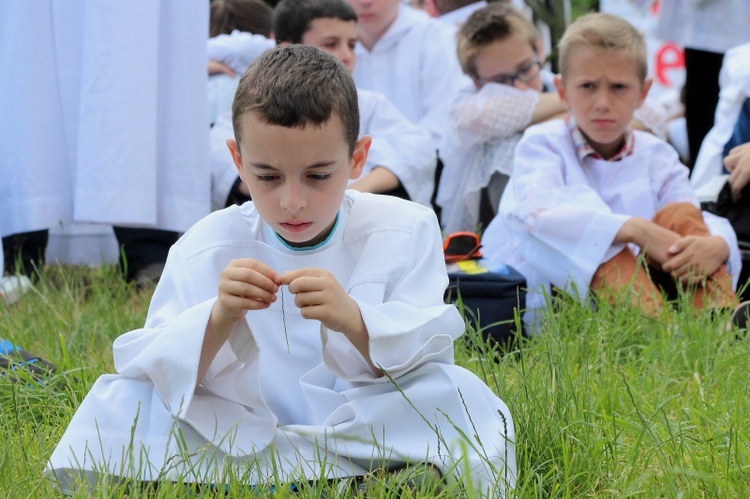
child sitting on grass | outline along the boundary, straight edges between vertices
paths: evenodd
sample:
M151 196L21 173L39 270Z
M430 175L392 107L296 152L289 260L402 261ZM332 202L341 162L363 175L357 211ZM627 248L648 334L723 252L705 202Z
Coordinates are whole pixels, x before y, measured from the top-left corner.
M440 146L440 151L444 166L436 200L441 209L441 223L445 232L474 231L479 226L485 229L496 213L500 197L512 170L512 158L514 149L526 127L555 117L565 111L558 95L553 90L553 74L542 69L544 58L536 29L522 13L503 3L495 3L475 11L460 27L457 34L457 56L464 72L475 84L462 92L456 100Z
M464 322L455 308L442 302L447 280L437 219L430 209L398 198L346 191L349 180L359 175L366 161L371 138L358 138L359 122L356 87L349 73L336 58L312 46L288 45L265 52L241 78L233 106L235 138L227 141L238 172L249 188L253 201L212 213L189 230L172 249L163 275L154 293L144 328L124 334L114 342L114 363L119 374L101 377L86 396L45 469L67 489L102 475L137 481L173 480L222 486L241 471L260 484L367 475L374 468L394 468L423 463L449 480L462 475L483 493L502 494L513 482L516 474L513 425L506 405L474 374L453 364L453 341L464 332Z
M500 204L500 211L485 233L482 242L486 256L508 262L526 276L529 288L528 309L544 306L543 288L549 291L551 286L577 292L582 300L592 293L603 293L610 299L631 282L636 292L630 295L631 302L648 314L657 314L664 303L658 286L689 288L695 308L735 307L734 284L741 265L735 234L726 220L701 211L697 199L688 182L688 169L680 163L676 151L664 141L629 128L633 114L646 97L651 81L646 79L646 56L642 35L626 21L610 14L596 13L583 16L569 27L559 44L561 76L554 83L569 112L569 117L529 127L519 143L514 156L514 170ZM637 254L644 253L651 270L644 269Z

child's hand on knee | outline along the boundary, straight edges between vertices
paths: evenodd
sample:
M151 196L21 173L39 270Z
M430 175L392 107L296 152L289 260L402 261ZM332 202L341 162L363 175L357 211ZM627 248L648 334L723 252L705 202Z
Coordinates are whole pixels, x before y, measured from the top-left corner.
M668 261L661 266L663 270L670 273L677 279L684 283L697 283L716 272L719 268L729 257L729 248L725 241L720 236L687 236L680 239L669 248L670 257Z
M652 222L639 217L631 217L623 225L615 238L615 242L620 243L632 243L639 247L645 255L649 263L661 266L667 262L672 256L668 250L680 239L679 234L666 228L660 226Z
M268 308L276 299L276 294L281 283L281 276L275 271L259 261L250 258L233 260L222 272L219 283L218 298L211 315L217 314L215 318L223 322L232 323L242 320L248 310L258 310Z
M318 320L327 328L331 330L344 333L348 337L352 335L361 335L366 330L357 304L341 286L334 276L326 270L315 268L305 268L286 272L282 276L282 283L288 285L289 292L295 295L295 304L301 309L301 313L304 318Z

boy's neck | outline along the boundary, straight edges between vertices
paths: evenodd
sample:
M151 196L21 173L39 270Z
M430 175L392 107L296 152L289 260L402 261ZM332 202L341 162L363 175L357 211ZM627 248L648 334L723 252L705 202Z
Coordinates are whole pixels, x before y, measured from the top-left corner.
M624 132L618 141L608 144L600 144L594 143L582 132L586 141L593 150L603 159L608 161L622 151L625 144L626 136Z
M372 50L377 43L391 28L401 14L400 10L399 8L390 23L376 31L365 32L364 30L360 29L358 31L359 41L368 52ZM359 26L361 29L361 24Z
M628 128L621 136L618 140L608 144L601 144L594 142L578 127L574 118L569 114L565 120L567 126L571 134L576 151L580 161L582 161L588 156L590 156L607 161L621 159L631 154L633 145L632 140L632 131Z

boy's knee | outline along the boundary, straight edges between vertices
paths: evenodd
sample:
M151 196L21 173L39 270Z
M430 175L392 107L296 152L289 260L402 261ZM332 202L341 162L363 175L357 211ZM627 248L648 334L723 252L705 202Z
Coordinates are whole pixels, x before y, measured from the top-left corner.
M669 203L657 211L652 220L655 224L673 231L683 236L691 235L706 236L710 235L710 232L704 221L702 212L700 208L688 202L677 202L675 203Z

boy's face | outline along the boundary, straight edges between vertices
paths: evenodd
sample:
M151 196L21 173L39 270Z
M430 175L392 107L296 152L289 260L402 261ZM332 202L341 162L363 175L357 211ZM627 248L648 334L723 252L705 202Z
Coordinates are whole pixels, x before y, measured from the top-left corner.
M532 89L540 92L544 89L540 74L540 67L538 55L527 39L521 35L514 34L501 40L496 40L480 48L474 60L477 77L474 81L478 88L489 82L495 82L505 84L510 84L520 90Z
M302 35L302 43L306 45L311 45L319 48L332 54L340 60L351 74L354 69L356 61L354 50L357 40L357 35L356 33L357 25L355 21L346 21L335 18L316 18L311 21L308 30Z
M265 123L255 112L248 112L241 120L242 137L240 146L231 138L227 142L239 174L248 187L254 204L263 220L291 246L310 246L322 242L331 232L348 182L359 177L365 163L371 139L365 136L356 143L353 155L349 155L349 147L345 138L341 119L335 115L323 126L308 125L304 128L291 128Z
M635 110L644 102L652 81L641 82L636 63L630 55L623 51L594 47L580 47L570 54L567 72L564 79L556 78L555 83L561 99L574 118L590 145L607 160L620 150Z
M401 0L347 0L349 4L353 7L358 17L358 29L362 32L377 40L383 35L395 20L398 14L398 7Z

